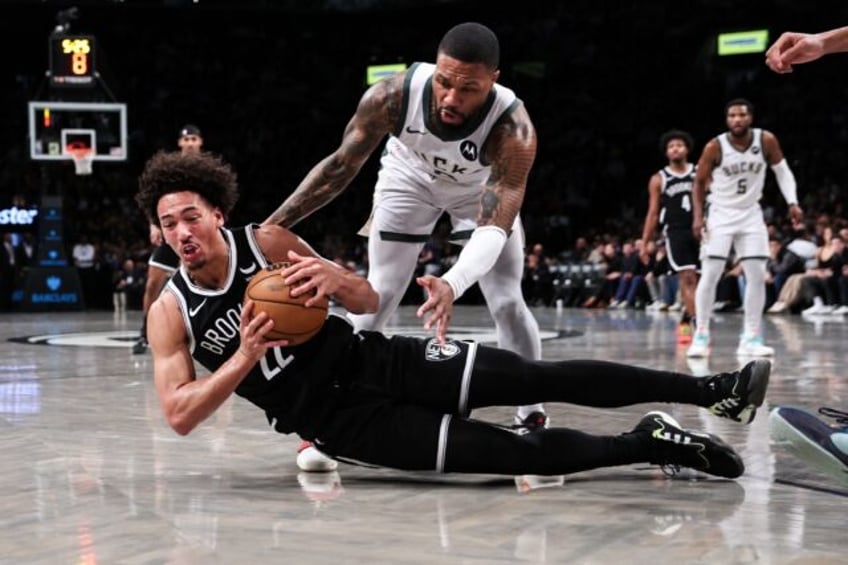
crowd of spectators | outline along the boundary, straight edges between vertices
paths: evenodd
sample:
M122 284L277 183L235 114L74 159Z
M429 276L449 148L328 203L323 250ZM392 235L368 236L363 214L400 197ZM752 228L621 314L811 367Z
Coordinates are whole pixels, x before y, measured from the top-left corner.
M587 247L586 238L578 238L575 246L554 256L543 256L541 243L537 243L528 249L525 266L525 295L530 304L549 306L556 304L584 308L642 309L658 311L676 311L682 308L676 276L668 264L663 240L644 242L640 239L628 239L628 233L639 233L635 229L625 234L609 233L594 237ZM848 219L820 213L800 224L778 218L769 223L770 255L767 264L767 298L765 308L772 314L799 313L809 316L842 316L848 313ZM741 311L745 282L742 270L737 260L731 255L717 291L716 311ZM648 245L649 263L638 260L643 245Z
M0 23L0 27L26 54L13 60L15 75L4 74L0 105L21 111L0 113L0 206L11 193L37 203L43 194L61 194L65 203L65 239L70 257L74 245L85 238L94 245L97 291L89 291L89 307L112 308L112 278L129 259L141 270L149 252L148 227L132 199L143 163L156 150L173 147L176 128L187 121L203 124L206 149L224 155L238 170L243 196L230 219L232 224L262 220L290 193L312 165L333 149L364 88L367 65L432 60L440 36L453 21L480 20L496 30L502 43L501 82L518 92L538 129L539 149L522 213L528 243L539 244L541 253L527 250L533 302L546 304L557 299L545 286L545 269L604 254L600 246L612 247L617 257L625 246L634 246L647 203L647 181L664 162L656 146L660 133L673 127L689 130L696 139L694 158L709 138L724 130L723 103L741 95L755 103L755 125L777 132L798 181L802 204L812 222L825 213L837 234L845 214L842 193L848 171L844 156L848 141L848 88L840 59L826 60L785 77L768 72L760 56L718 57L714 49L716 33L763 25L755 6L700 0L679 11L664 2L617 3L604 9L589 1L512 3L456 0L449 2L364 2L333 10L334 2L311 2L312 9L270 2L217 3L119 3L83 7L71 30L96 35L98 69L111 94L129 108L129 159L122 163L95 162L92 176L76 176L70 163L33 162L28 159L26 101L79 95L45 88L46 41L55 17L50 5L24 5L18 18ZM356 233L369 215L378 161L376 154L341 197L296 227L322 253L354 269L366 271L365 242ZM628 264L621 278L606 283L597 303L637 305L656 301L634 288L668 292L656 286L662 265L652 271ZM774 32L790 26L827 27L815 8L780 0L769 17ZM454 248L436 236L420 266L433 272L456 256ZM764 201L768 218L783 237L785 208L771 177Z

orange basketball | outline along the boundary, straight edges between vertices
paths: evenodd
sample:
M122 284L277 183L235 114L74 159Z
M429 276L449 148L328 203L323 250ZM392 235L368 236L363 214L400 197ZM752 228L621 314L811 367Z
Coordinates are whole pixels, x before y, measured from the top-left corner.
M274 327L265 337L270 340L288 339L289 345L298 345L312 338L322 327L326 319L328 308L328 299L324 296L319 303L308 308L304 304L312 295L306 294L293 298L289 296L289 287L279 273L284 264L276 263L265 268L252 277L245 291L245 300L249 298L255 302L254 315L265 311L274 322Z

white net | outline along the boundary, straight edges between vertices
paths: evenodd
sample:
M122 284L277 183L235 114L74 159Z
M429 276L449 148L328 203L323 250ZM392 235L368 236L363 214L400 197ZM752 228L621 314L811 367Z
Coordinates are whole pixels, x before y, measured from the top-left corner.
M92 150L76 150L71 153L74 163L76 175L88 175L92 174L92 167L94 156Z

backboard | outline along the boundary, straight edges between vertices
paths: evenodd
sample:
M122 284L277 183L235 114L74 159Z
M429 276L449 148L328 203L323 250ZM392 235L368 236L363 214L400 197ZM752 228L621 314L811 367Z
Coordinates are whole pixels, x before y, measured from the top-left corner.
M30 153L30 159L48 161L73 160L68 148L83 146L94 148L94 161L124 161L128 158L127 143L127 109L125 103L30 101L28 105L28 118Z

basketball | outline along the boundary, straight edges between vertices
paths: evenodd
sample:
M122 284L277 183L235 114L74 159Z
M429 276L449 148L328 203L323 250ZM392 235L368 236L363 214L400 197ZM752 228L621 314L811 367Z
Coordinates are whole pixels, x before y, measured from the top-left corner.
M255 303L253 316L265 311L274 322L274 328L265 335L268 340L287 340L290 345L299 345L309 340L320 330L325 321L328 309L328 299L324 296L319 303L308 308L303 304L314 295L306 294L296 297L290 297L289 293L290 289L278 272L285 264L277 263L264 268L251 278L245 292L245 300L250 299Z

